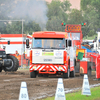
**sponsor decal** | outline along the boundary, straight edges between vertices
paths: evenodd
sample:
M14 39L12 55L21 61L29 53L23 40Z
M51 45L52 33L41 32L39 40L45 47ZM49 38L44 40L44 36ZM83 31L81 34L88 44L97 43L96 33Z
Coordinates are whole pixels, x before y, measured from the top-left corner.
M62 54L62 52L60 51L58 51L54 54L57 56L61 56Z
M42 56L54 56L54 52L42 52Z
M35 55L38 56L40 55L40 52L39 51L35 51Z

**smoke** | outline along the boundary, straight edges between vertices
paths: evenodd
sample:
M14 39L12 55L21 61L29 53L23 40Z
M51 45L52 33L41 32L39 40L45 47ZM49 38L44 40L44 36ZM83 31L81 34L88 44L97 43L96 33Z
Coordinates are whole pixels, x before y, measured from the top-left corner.
M12 12L8 15L11 16L13 18L24 19L28 19L24 21L26 21L31 22L29 21L34 21L39 24L42 30L44 30L45 26L46 28L46 23L48 19L46 15L48 9L47 8L46 2L43 0L16 0L15 5L11 11Z

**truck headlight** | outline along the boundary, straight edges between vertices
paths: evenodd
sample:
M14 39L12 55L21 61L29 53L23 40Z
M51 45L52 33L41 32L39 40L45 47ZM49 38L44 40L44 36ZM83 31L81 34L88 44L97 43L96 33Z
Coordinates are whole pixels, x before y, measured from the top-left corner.
M60 66L59 65L59 70L62 70L64 68Z
M33 66L34 71L37 67L35 66Z

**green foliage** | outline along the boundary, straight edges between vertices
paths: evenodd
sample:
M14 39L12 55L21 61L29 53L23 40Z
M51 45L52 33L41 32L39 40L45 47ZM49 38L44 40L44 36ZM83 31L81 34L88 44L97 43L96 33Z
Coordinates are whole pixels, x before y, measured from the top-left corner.
M52 16L59 16L59 18L66 20L67 20L67 18L66 11L70 10L70 8L71 4L66 0L65 0L62 2L59 0L51 0L53 1L49 4L48 5L48 9L47 16L49 20L50 20Z
M76 9L72 9L71 13L69 13L68 19L69 17L68 24L81 24L83 21L82 11Z
M84 36L83 40L94 40L95 38L96 36L97 38L97 34L91 36L90 37L88 36Z
M64 22L62 21L67 22L68 16L66 12L67 11L71 10L70 9L71 4L70 4L68 0L64 0L62 3L60 0L51 0L53 1L49 4L48 5L48 10L47 14L48 20L46 26L47 30L52 31L64 31L64 30L61 25L61 23Z
M24 25L24 33L28 33L31 34L36 31L41 31L41 29L39 25L40 24L38 24L34 22L30 22Z
M94 0L96 1L92 0L81 0L81 7L82 13L84 20L87 24L85 28L82 28L83 34L83 36L87 36L85 35L90 36L91 36L95 34L98 28L100 28L100 22L99 18L100 20L100 15L99 10L100 12L100 6L99 8L100 4L99 0Z
M48 20L46 27L47 30L50 31L64 31L63 27L61 25L62 22L60 18L55 16L50 19L52 20Z
M22 22L20 21L16 22L12 22L9 24L10 23L7 24L5 33L8 34L22 34ZM39 26L39 24L37 24L34 22L30 22L28 23L24 23L23 26L24 34L28 34L27 33L31 34L35 31L40 31L41 29Z
M6 34L21 34L22 32L22 26L21 22L12 22L12 23L7 25L6 30Z

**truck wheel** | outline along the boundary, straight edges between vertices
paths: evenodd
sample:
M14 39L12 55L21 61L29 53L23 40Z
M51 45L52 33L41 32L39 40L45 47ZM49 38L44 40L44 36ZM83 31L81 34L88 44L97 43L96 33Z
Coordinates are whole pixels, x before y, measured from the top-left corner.
M88 69L88 76L91 76L91 69Z
M74 68L76 65L76 59L74 57Z
M30 60L28 60L28 67L30 64Z
M69 68L67 73L63 73L63 78L69 78L70 74L70 70Z
M76 70L70 72L70 77L75 77L75 71Z
M12 61L12 65L9 67L4 67L4 71L17 71L18 67L19 67L19 63L17 58L16 57L11 55L7 55L7 59L11 59Z
M0 67L0 72L2 72L2 67Z
M34 72L30 72L30 78L36 78L36 72L32 71Z
M88 73L87 71L88 76L91 76L91 62L88 62Z

